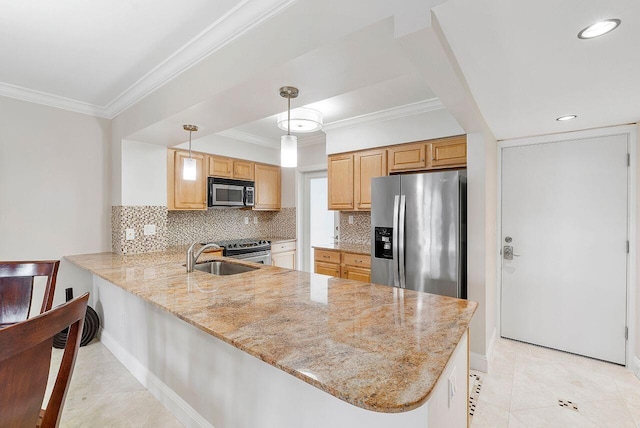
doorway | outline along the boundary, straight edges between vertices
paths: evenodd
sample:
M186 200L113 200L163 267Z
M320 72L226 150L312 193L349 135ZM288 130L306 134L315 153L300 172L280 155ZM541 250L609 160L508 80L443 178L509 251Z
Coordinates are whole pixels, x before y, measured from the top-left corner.
M501 253L502 257L501 316L501 336L620 364L626 363L626 341L628 249L628 134L614 135L544 143L503 147L501 151Z
M337 228L339 223L337 219L337 212L328 210L328 191L327 170L307 172L302 174L303 194L303 235L301 244L302 250L302 270L309 272L313 271L314 252L312 247L318 245L324 245L333 244L338 232Z

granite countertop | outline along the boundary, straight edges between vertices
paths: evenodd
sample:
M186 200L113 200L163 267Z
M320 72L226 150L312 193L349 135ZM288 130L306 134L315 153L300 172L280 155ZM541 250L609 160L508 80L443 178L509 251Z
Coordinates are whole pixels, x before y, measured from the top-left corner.
M371 244L360 244L340 242L326 244L313 246L313 248L339 251L356 254L367 255L371 254Z
M295 242L296 240L296 238L292 238L276 237L268 237L270 238L265 238L265 240L269 240L272 243L278 243L291 242Z
M361 408L381 412L402 412L417 408L426 401L465 331L477 307L475 302L268 266L228 259L232 262L262 267L254 271L228 276L218 276L196 271L187 275L184 265L186 247L175 247L162 252L131 255L108 253L66 256L67 260L167 311L188 323L338 398ZM222 259L218 256L203 254L201 260Z

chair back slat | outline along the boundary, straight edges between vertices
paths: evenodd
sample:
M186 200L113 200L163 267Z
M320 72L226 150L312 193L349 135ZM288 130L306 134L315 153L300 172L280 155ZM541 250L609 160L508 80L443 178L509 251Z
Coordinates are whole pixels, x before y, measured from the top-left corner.
M29 315L33 291L33 277L0 277L0 326L11 324L26 320Z
M33 293L33 277L46 277L47 279L40 314L52 307L59 261L0 261L0 328L22 321L26 320L29 315Z
M56 427L59 421L81 339L81 335L89 293L35 317L0 330L0 395L0 427L36 426L45 392L49 370L53 337L62 330L69 327L66 345L52 394L40 424L41 427Z

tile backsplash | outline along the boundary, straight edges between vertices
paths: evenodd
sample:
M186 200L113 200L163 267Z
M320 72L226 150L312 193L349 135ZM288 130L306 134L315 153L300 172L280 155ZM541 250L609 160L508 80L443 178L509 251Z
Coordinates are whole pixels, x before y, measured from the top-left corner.
M169 211L163 206L113 206L111 218L112 226L112 251L119 254L140 253L165 250L168 246L189 244L196 241L215 241L233 239L279 237L277 238L296 238L296 208L284 208L278 212L256 211L228 208L211 209L204 211ZM156 235L145 236L143 233L145 224L156 224ZM128 242L125 238L126 229L135 229L136 238ZM244 224L246 216L248 224Z
M112 206L111 220L112 240L112 251L119 254L140 253L145 252L160 251L165 249L167 245L167 207L163 206ZM153 235L144 235L144 225L156 225L156 233ZM135 239L127 241L125 237L126 229L133 229L135 233Z
M370 245L371 221L371 214L367 211L361 211L359 212L340 212L340 242L359 244L366 244ZM353 216L353 224L349 224L349 216Z

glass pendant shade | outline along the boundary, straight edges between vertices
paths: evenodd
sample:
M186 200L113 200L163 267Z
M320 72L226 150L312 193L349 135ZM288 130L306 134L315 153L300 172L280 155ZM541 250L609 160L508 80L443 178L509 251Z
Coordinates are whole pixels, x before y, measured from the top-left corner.
M281 167L297 167L297 137L292 135L285 135L281 137Z
M184 158L183 167L183 180L194 181L196 180L197 171L196 168L196 160L192 158Z

